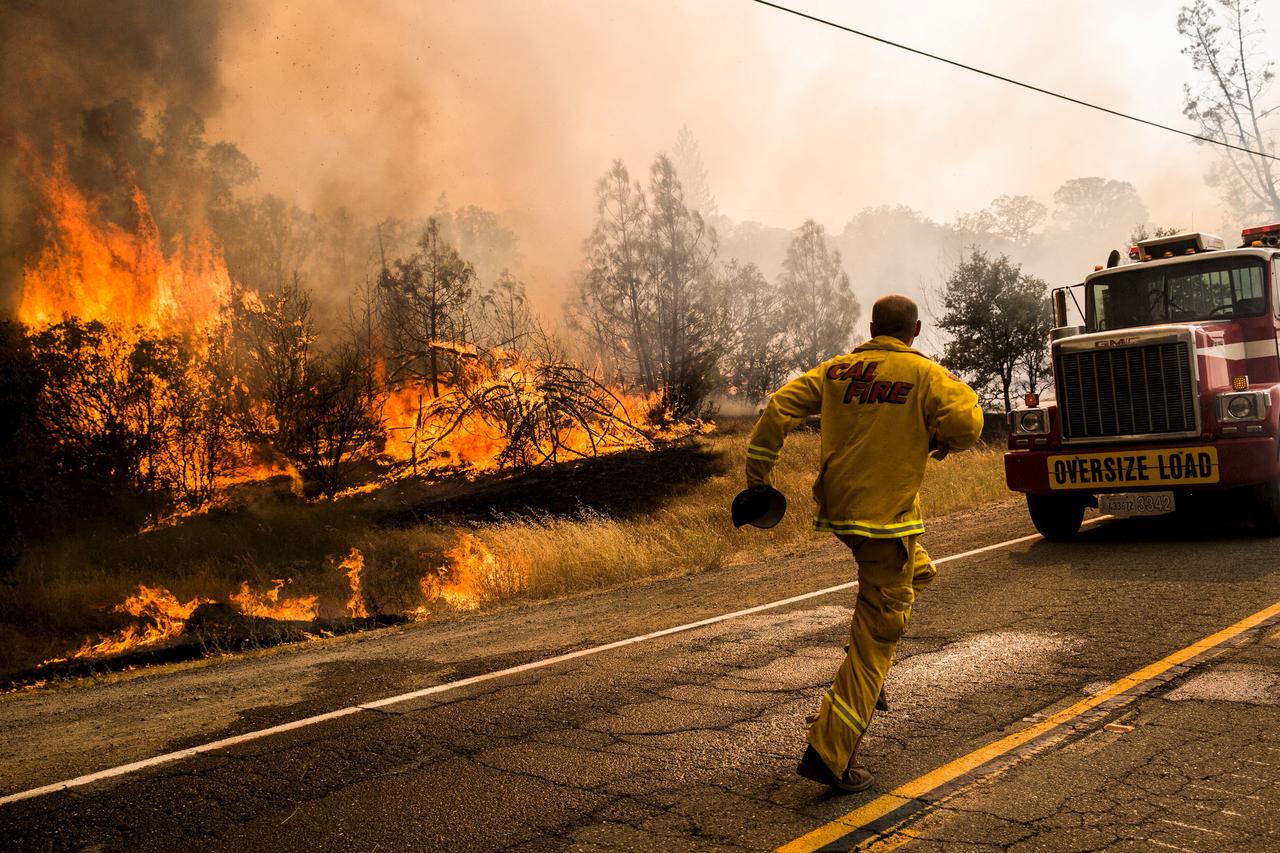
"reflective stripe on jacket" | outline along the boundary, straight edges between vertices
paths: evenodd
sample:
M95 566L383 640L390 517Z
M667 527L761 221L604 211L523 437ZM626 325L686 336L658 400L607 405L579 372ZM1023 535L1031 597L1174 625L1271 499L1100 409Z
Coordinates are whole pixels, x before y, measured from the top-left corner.
M816 530L881 538L897 538L920 534L924 529L918 496L932 439L956 452L971 447L980 435L984 419L974 391L940 365L893 337L879 336L850 352L827 361L775 391L750 436L746 465L748 485L773 484L773 469L788 432L806 416L821 415L821 467L812 491L817 502Z

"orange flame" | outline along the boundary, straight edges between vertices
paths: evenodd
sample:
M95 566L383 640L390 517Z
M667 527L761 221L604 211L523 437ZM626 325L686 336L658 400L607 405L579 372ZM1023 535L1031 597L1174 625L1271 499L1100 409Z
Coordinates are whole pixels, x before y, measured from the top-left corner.
M271 588L262 592L253 591L248 582L242 582L238 593L231 594L229 598L245 615L280 620L303 621L313 621L318 613L318 595L309 595L280 599L281 589L292 579L273 579Z
M51 237L38 259L24 270L19 319L26 325L38 327L60 322L68 316L166 332L189 331L208 327L230 301L231 283L222 255L206 233L175 235L167 254L146 194L136 184L130 188L134 228L130 231L110 221L102 212L102 202L87 197L72 181L64 150L47 169L27 144L19 152L34 184L43 198Z
M24 270L18 316L25 325L40 328L72 316L105 322L123 340L144 332L188 335L210 331L223 320L234 299L251 311L264 309L254 292L235 288L211 229L197 218L188 218L184 233L162 234L147 195L125 169L122 186L127 192L128 224L120 224L111 199L85 191L74 183L65 148L47 159L26 142L19 141L19 160L41 198L47 239L42 251ZM494 471L509 463L536 464L652 446L653 440L669 440L704 428L699 425L664 426L655 419L658 395L635 395L614 387L594 398L595 407L586 416L555 414L557 402L545 379L548 365L499 348L485 353L466 342L438 341L430 344L452 367L443 374L438 398L421 379L386 385L386 364L377 363L374 380L384 388L375 411L385 427L384 455L413 473L458 472L469 474ZM258 447L228 447L229 465L193 491L201 506L183 505L175 517L207 511L230 486L288 474L295 494L302 494L301 477L290 465L258 459ZM500 414L455 405L462 394L499 400ZM512 438L511 412L528 416L519 438ZM278 605L242 588L242 596L269 610Z
M435 571L428 572L420 581L420 589L428 603L442 601L457 610L476 610L486 601L517 593L527 585L527 570L515 560L500 558L479 539L470 533L459 531L459 545L445 551L446 564ZM410 615L423 616L427 612L424 607Z
M363 553L356 548L352 548L346 558L340 563L339 568L345 572L350 586L351 594L346 606L349 616L354 619L361 618L367 618L369 614L363 598L362 585L362 574L365 568Z
M195 598L183 604L167 589L140 584L137 592L115 607L115 611L146 619L150 623L143 626L129 626L94 643L87 641L71 656L75 658L94 658L120 654L138 648L159 644L178 636L183 632L186 621L200 604L209 603L208 599Z
M397 461L414 463L417 470L435 471L454 470L481 473L499 469L512 442L502 425L480 410L466 411L459 419L448 414L464 388L473 399L495 393L525 413L547 402L551 393L539 382L546 365L503 349L490 350L487 359L478 357L473 347L449 342L435 342L433 348L461 355L457 377L447 374L440 383L442 392L437 399L426 382L413 380L383 391L380 410L387 437L384 454ZM611 385L607 390L605 409L587 420L562 423L539 435L531 450L541 459L569 459L651 447L654 440L668 441L713 429L711 425L700 423L660 426L653 417L659 406L658 394L639 395ZM379 363L374 376L380 380L385 374L385 365Z

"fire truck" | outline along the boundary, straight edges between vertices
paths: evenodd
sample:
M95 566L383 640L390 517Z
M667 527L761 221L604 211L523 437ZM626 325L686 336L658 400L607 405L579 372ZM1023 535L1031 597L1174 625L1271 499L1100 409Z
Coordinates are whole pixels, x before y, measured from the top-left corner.
M1087 506L1120 516L1164 514L1185 509L1195 500L1235 500L1263 535L1280 535L1280 468L1277 441L1280 410L1280 224L1244 229L1240 247L1227 249L1221 236L1196 232L1149 239L1131 248L1125 264L1117 251L1079 285L1053 290L1054 325L1049 340L1054 382L1052 400L1028 394L1023 405L1010 413L1005 469L1009 488L1024 493L1034 527L1048 539L1069 539L1078 532ZM1083 325L1068 325L1068 295L1078 309Z

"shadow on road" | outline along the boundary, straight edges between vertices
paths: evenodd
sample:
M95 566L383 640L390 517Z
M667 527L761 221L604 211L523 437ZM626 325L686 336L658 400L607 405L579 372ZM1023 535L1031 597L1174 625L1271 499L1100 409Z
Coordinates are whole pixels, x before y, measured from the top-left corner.
M1102 580L1150 580L1154 572L1164 580L1215 583L1258 579L1275 572L1273 561L1257 559L1259 551L1269 549L1274 540L1263 538L1254 533L1242 511L1233 515L1232 507L1224 505L1194 513L1180 512L1162 516L1109 519L1083 529L1077 539L1067 542L1037 541L1023 553L1010 556L1015 562L1028 566L1067 565L1074 576Z

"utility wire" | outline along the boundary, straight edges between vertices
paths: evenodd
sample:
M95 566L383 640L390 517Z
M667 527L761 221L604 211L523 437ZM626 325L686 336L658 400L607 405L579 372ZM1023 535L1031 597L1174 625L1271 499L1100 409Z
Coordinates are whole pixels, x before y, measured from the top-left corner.
M1087 108L1201 141L1242 152L1253 156L1280 161L1280 157L1198 134L1098 105L943 57L785 6L766 0L751 0L757 4L821 24L870 40L981 75Z

